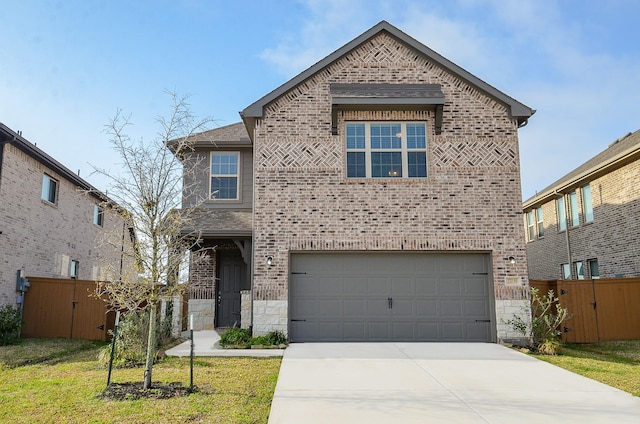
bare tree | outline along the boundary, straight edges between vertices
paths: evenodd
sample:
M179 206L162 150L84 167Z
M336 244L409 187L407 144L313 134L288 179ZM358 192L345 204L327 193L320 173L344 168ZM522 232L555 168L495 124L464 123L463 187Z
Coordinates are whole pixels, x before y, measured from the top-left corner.
M199 254L197 247L200 237L193 222L194 212L204 199L196 190L198 162L197 155L193 155L195 135L206 130L212 122L211 118L199 119L192 114L186 98L169 91L172 102L172 108L169 116L156 119L160 129L156 137L149 141L143 140L133 141L126 132L131 120L119 110L106 126L105 132L109 135L112 148L118 153L121 160L121 171L117 173L94 167L96 173L103 175L110 181L108 194L120 207L120 211L135 235L135 249L123 249L120 263L105 263L101 270L103 283L102 296L112 309L123 309L131 311L149 309L149 326L144 381L144 388L151 387L153 365L155 354L157 319L157 307L160 301L179 294L186 288L186 284L177 284L175 279L185 254L191 252L191 262L197 261ZM122 246L126 232L122 229L106 235L104 242L116 246ZM183 196L193 199L187 208L179 209Z

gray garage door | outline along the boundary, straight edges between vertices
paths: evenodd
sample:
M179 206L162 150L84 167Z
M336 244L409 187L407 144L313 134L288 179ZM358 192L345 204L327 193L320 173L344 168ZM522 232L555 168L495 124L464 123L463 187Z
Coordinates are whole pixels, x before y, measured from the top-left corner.
M493 340L493 291L489 273L489 255L476 253L366 253L317 254L297 253L291 255L290 296L290 337L295 342L316 341L466 341L489 342Z

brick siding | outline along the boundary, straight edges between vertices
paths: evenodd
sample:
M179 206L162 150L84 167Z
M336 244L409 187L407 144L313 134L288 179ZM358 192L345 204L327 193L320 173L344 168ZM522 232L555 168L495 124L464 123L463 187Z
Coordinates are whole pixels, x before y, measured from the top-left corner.
M288 297L288 260L290 251L357 250L400 251L482 251L492 253L494 286L497 300L522 300L528 291L506 286L507 276L520 277L524 288L528 284L521 207L517 125L503 105L486 96L386 34L382 33L266 106L263 118L256 124L254 152L256 166L254 178L254 302L273 302L279 309ZM426 120L428 127L428 178L424 180L346 180L345 172L344 122L350 120ZM329 84L334 82L347 83L418 83L441 84L445 99L442 134L434 135L434 113L425 111L345 112L339 113L339 135L331 135L331 104ZM269 328L254 305L254 327L258 333ZM283 312L278 309L277 323L270 328L282 329ZM273 256L273 265L268 268L263 258ZM508 256L516 257L516 264L508 264ZM499 313L506 308L501 304Z

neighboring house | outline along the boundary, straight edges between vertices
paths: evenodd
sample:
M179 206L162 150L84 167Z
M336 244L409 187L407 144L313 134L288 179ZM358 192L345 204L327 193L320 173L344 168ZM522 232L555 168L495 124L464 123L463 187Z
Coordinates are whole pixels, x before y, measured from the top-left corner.
M236 325L251 327L256 335L279 329L295 341L468 341L491 342L518 337L503 323L528 302L528 283L522 222L518 130L536 112L452 63L388 23L383 21L240 112L243 122L203 133L196 150L207 162L202 172L201 191L209 198L200 211L203 246L212 247L209 263L190 269L196 299L191 301L191 312L200 318L200 328Z
M10 304L15 306L20 292L16 291L17 274L21 271L25 277L40 277L62 279L97 280L104 261L121 261L121 248L100 247L97 242L106 231L126 232L122 242L130 246L129 230L125 226L122 217L108 206L108 198L84 180L16 132L0 123L0 305Z
M527 258L530 278L536 280L576 279L640 277L640 240L637 233L640 229L640 130L617 139L605 150L523 203L524 223L527 239Z

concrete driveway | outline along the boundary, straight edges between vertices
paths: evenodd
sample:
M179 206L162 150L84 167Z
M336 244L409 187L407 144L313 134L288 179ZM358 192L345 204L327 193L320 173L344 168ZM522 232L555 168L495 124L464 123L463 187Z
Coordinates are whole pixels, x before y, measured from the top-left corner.
M268 424L359 423L405 424L410 423L541 423L550 422L573 423L640 423L640 398L527 356L506 347L494 344L450 343L309 343L292 345L285 351Z

